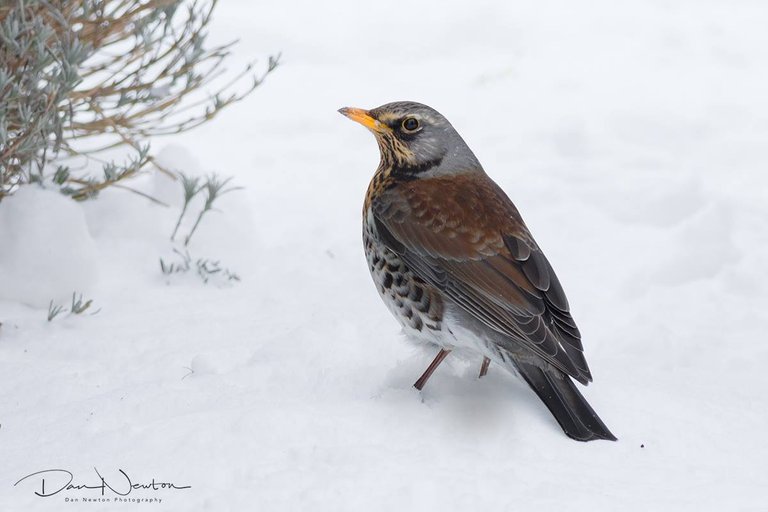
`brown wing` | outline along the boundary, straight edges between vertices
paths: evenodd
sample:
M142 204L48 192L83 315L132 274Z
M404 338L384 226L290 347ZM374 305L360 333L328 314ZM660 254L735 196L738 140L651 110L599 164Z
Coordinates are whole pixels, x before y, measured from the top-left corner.
M583 352L580 334L570 314L567 299L551 266L532 238L515 207L503 191L482 172L442 178L429 178L401 183L374 198L371 205L377 229L384 243L403 260L421 278L443 291L450 299L493 330L502 334L512 343L522 344L557 368L585 384L592 380Z

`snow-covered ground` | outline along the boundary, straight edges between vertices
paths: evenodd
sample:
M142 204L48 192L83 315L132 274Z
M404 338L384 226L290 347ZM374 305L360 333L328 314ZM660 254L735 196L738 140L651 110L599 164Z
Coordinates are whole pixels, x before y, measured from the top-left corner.
M154 142L168 165L190 172L232 175L246 189L224 196L191 243L192 255L220 260L243 279L232 286L205 285L191 276L163 277L157 259L173 257L167 238L178 213L178 186L159 175L139 185L175 205L164 209L126 191L108 191L102 200L70 205L48 191L30 190L0 204L0 510L64 510L64 498L99 497L99 491L80 490L39 498L40 476L13 484L35 471L66 468L80 485L99 483L94 467L116 487L124 485L123 469L135 483L171 481L190 490L134 490L128 498L162 498L162 504L86 504L88 510L309 510L767 510L768 325L768 5L764 2L433 2L299 2L228 0L219 5L212 28L215 41L242 38L231 67L282 50L283 66L252 96L193 133ZM581 330L595 382L583 392L620 440L582 444L567 439L534 394L496 367L480 382L477 364L449 358L421 394L410 386L435 354L407 344L373 288L362 256L360 218L363 195L379 155L371 135L335 112L341 106L371 107L403 98L431 104L451 120L492 176L513 198L562 280ZM99 314L46 317L49 299L64 303L74 289L93 299ZM49 492L63 474L47 473Z

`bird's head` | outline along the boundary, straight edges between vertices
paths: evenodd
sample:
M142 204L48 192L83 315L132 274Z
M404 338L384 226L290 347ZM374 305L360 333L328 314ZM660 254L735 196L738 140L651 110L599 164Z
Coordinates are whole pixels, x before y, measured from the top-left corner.
M480 165L472 152L450 123L440 113L428 106L414 102L392 102L370 110L355 108L341 108L339 112L369 129L375 135L381 154L381 161L383 166L392 168L394 173L406 175L439 175L480 170Z

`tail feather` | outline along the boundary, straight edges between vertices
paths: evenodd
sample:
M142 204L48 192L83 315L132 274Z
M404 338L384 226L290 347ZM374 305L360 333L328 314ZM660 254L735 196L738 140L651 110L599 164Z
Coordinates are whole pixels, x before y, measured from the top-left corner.
M517 361L516 365L520 374L549 409L567 436L579 441L589 441L599 439L614 441L618 439L609 430L576 387L570 378L564 374L561 378L544 371L536 366Z

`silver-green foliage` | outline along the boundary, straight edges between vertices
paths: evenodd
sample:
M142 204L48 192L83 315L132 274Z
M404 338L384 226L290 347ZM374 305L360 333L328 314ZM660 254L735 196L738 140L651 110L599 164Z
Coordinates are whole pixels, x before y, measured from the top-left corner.
M258 76L250 66L230 79L222 79L223 67L233 45L207 45L206 33L217 0L78 0L7 0L0 4L0 198L13 192L20 184L49 179L74 199L87 199L112 184L127 188L124 182L154 163L148 143L152 137L182 132L210 120L223 108L247 96L278 65L278 58L271 57ZM94 154L123 145L136 155L123 162L103 162L102 176L91 176L57 161L51 172L46 164L60 157L78 155L100 161Z
M236 273L225 267L217 260L212 260L205 258L193 258L186 248L206 213L216 210L214 204L218 198L225 194L242 188L227 185L232 181L231 177L222 179L217 174L210 174L204 178L191 176L179 171L178 178L182 188L183 200L183 205L170 238L174 241L183 219L188 211L193 200L199 193L204 193L204 203L197 213L193 226L184 238L184 251L173 248L177 260L168 262L160 257L160 265L162 273L166 275L185 274L193 270L200 279L206 284L213 278L221 282L241 281Z
M50 322L63 313L69 311L70 314L81 315L91 307L93 303L92 299L85 300L82 294L73 291L71 305L69 310L63 306L55 303L53 300L50 301L47 316L48 323ZM92 316L96 314L102 309L99 309L91 313Z
M175 248L173 250L177 257L177 261L166 261L161 256L160 261L161 273L170 276L176 274L186 274L192 271L206 284L212 279L216 279L220 282L237 282L241 280L239 275L227 268L222 266L218 260L212 260L205 258L193 258L186 249L183 252Z
M0 22L0 197L14 189L16 185L25 180L29 181L42 174L44 164L48 156L59 152L63 143L63 133L72 116L68 108L70 96L82 80L78 71L94 50L75 37L59 37L47 18L30 15L20 2L16 9L12 8ZM54 20L64 22L56 16Z

